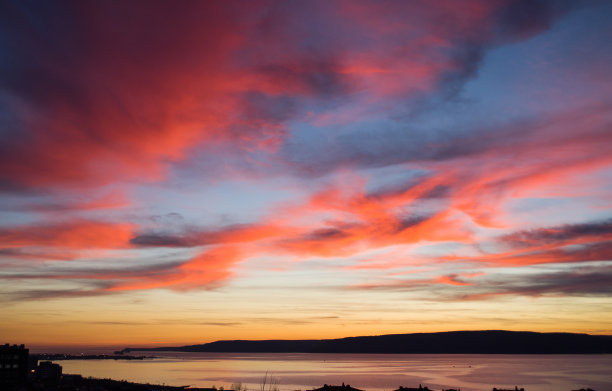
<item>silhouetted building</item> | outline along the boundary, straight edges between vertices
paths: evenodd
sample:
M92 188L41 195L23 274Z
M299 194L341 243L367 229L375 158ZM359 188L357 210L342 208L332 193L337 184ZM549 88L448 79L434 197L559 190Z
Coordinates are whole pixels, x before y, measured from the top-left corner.
M364 391L359 389L354 388L349 385L345 385L343 382L341 386L336 386L324 384L324 386L313 390L311 391Z
M38 379L44 382L49 383L54 383L58 382L61 378L62 374L62 367L58 364L53 363L50 361L44 361L40 362L36 371Z
M26 381L28 372L28 362L29 350L24 347L24 345L12 345L6 344L0 347L0 384L5 385L12 385L21 384Z
M28 360L28 369L27 367L28 376L35 374L35 372L38 366L38 356L34 354L33 355L29 355Z
M525 391L524 388L520 388L520 390L516 385L514 389L503 389L493 388L492 391Z
M417 388L413 388L400 386L396 391L431 391L427 386L425 387L421 387L423 386L419 384L419 387Z
M81 383L83 379L82 375L76 374L63 374L62 377L62 383L65 384L71 385L75 384L79 384Z

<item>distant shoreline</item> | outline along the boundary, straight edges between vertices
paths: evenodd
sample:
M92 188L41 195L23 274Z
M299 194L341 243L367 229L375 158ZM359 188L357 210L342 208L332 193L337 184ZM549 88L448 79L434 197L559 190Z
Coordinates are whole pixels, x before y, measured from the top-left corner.
M247 353L340 353L363 354L612 354L612 336L568 333L546 333L488 330L486 331L463 331L432 333L399 334L375 336L352 337L337 339L315 340L263 340L259 341L247 340L218 341L204 344L172 347L126 348L115 353L123 354L138 351Z
M41 354L32 354L40 361L51 361L74 360L141 360L157 358L154 356L136 356L120 354L109 355L105 354L100 354L78 355L70 354L56 353L50 354L45 353Z

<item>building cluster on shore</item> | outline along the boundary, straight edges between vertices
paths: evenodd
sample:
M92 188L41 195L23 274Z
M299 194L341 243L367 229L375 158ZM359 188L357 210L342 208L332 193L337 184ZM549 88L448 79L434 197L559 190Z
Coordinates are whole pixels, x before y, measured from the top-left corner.
M29 350L22 345L12 345L6 344L0 347L0 390L5 391L219 391L215 388L195 388L187 386L178 387L174 386L144 384L106 379L85 378L81 375L71 374L63 374L60 365L47 360L39 362L39 358L48 358L50 355L44 356L29 355ZM364 391L343 383L338 386L324 384L322 387L308 391ZM434 391L426 386L419 385L415 388L401 386L394 391ZM514 389L493 388L492 391L525 391L524 388L515 387ZM459 389L443 389L440 391L462 391ZM574 391L596 391L589 388Z

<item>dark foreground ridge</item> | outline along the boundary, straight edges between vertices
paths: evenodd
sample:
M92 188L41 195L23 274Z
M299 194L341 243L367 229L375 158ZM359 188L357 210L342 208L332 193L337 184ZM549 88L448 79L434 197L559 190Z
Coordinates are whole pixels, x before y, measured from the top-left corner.
M612 336L565 333L543 333L488 330L490 331L463 331L432 333L423 333L354 337L338 339L314 340L264 340L256 341L242 340L220 341L205 344L176 347L141 348L126 348L121 352L142 351L218 352L253 353L387 353L398 354L402 353L423 354L505 354L612 354Z
M3 388L3 391L238 391L229 389L225 390L214 387L210 388L205 388L185 386L174 386L138 383L130 382L124 380L120 381L109 379L87 378L77 375L66 375L54 382L42 382L32 380L18 386L8 386L8 388ZM365 391L365 390L354 388L349 385L334 386L325 384L323 387L305 391ZM461 388L453 388L431 389L426 386L419 385L418 387L405 387L401 386L394 391L461 391ZM525 389L517 387L505 389L493 387L491 391L529 391ZM590 388L583 388L578 390L566 390L569 391L596 391Z

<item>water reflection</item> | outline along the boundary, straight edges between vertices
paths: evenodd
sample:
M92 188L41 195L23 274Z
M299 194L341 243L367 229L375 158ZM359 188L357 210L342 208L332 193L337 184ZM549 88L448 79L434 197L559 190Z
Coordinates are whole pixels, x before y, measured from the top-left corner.
M464 391L490 391L492 387L513 388L516 384L528 391L559 391L577 389L588 386L598 391L612 389L612 355L423 355L319 354L246 354L224 353L161 353L157 359L142 361L86 360L61 361L65 373L78 373L88 376L162 384L204 387L214 386L229 388L233 382L242 382L251 390L259 390L261 381L266 372L280 379L279 389L283 391L312 389L327 384L338 384L345 383L369 391L390 391L402 386L416 387L420 384L436 390L444 388L460 388Z

